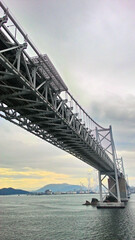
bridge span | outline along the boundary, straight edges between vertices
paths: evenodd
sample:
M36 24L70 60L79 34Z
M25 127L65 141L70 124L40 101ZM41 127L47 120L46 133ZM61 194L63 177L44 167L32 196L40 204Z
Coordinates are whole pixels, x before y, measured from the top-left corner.
M123 163L122 158L118 159L114 143L111 126L108 128L104 128L94 121L86 112L74 98L69 91L65 83L46 54L41 54L33 44L26 34L12 16L12 15L0 1L0 13L2 14L0 20L0 116L13 123L21 127L52 144L62 149L80 159L95 168L99 171L100 195L102 201L102 191L103 181L106 175L115 183L109 188L109 192L120 202L121 201L119 179L121 178L125 179ZM101 175L105 176L102 179Z

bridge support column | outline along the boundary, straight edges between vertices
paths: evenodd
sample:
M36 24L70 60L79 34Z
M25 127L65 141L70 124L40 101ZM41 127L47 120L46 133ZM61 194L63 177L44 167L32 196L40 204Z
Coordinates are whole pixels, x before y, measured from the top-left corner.
M127 191L126 182L125 178L124 177L120 177L118 180L119 185L120 197L121 201L123 202L128 201ZM115 183L115 181L111 178L108 179L108 183L109 191L111 188L111 192L115 195L117 195L117 191Z
M112 131L112 127L110 125L110 134L112 149L112 155L114 163L115 178L116 184L116 194L118 202L121 202L120 193L119 187L118 176L118 172L116 162L116 154L115 147L113 139Z
M123 202L127 201L126 194L126 182L124 177L122 177L118 178L118 187L117 184L116 177L105 175L107 174L102 174L99 170L98 175L99 173L99 185L100 201L97 205L97 208L124 208L125 206ZM105 196L103 196L102 191L102 185L107 191L107 192ZM108 188L106 185L106 181L103 181L107 178L105 177L108 177ZM110 196L115 198L116 201L112 201L114 200L110 198ZM119 190L119 195L118 193ZM122 203L121 200L123 201ZM107 201L104 201L105 200Z
M100 198L100 202L103 202L102 193L102 186L101 173L102 172L98 171L99 183L99 190Z
M107 129L98 130L96 127L96 139L101 145L105 141L106 146L105 151L111 155L113 163L114 163L114 168L113 173L112 173L105 171L103 172L105 173L99 172L99 187L100 197L100 201L103 201L102 194L102 185L105 189L106 188L110 195L114 196L117 200L118 203L121 203L120 193L118 177L118 172L119 174L117 163L117 156L115 147L113 137L112 130L111 126ZM106 177L107 176L112 179L112 183L113 182L110 188L105 186L103 182ZM114 188L116 189L115 194L114 192ZM101 176L101 175L103 175L102 179Z

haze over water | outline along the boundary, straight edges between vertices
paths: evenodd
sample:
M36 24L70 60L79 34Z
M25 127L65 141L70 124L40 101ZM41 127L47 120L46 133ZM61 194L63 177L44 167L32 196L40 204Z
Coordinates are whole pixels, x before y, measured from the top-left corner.
M100 240L135 240L135 195L131 195L131 198L124 209L98 209L95 207L81 205L87 200L91 200L92 197L99 197L96 195L72 195L30 196L0 196L0 239L3 240Z

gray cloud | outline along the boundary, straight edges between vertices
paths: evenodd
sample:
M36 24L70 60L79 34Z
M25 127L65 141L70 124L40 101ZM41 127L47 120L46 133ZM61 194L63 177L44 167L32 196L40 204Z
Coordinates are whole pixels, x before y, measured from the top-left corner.
M134 110L135 102L135 96L130 95L124 98L115 95L109 97L111 98L107 98L96 100L91 104L92 114L96 120L97 118L99 122L105 127L109 126L111 124L113 128L113 133L115 141L116 149L117 149L118 157L123 157L125 168L125 172L130 176L134 176L134 171L135 163L134 158L135 160L135 120L134 122L135 116L135 108ZM110 101L107 100L110 99Z

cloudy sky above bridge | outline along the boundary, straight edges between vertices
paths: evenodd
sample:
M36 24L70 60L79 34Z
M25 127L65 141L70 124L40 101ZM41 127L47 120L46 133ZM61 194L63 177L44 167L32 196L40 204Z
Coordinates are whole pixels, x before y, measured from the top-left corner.
M123 157L124 161L125 170L129 177L129 183L135 186L135 85L135 26L135 0L127 0L108 0L38 0L4 0L4 2L40 51L42 53L47 53L65 82L73 96L96 121L105 127L112 125L114 137L118 155ZM91 172L91 185L95 184L96 176L95 170L91 170L89 166L77 159L39 139L23 130L0 118L1 173L1 187L6 187L10 186L28 189L35 189L52 182L82 183L87 184L88 172Z

